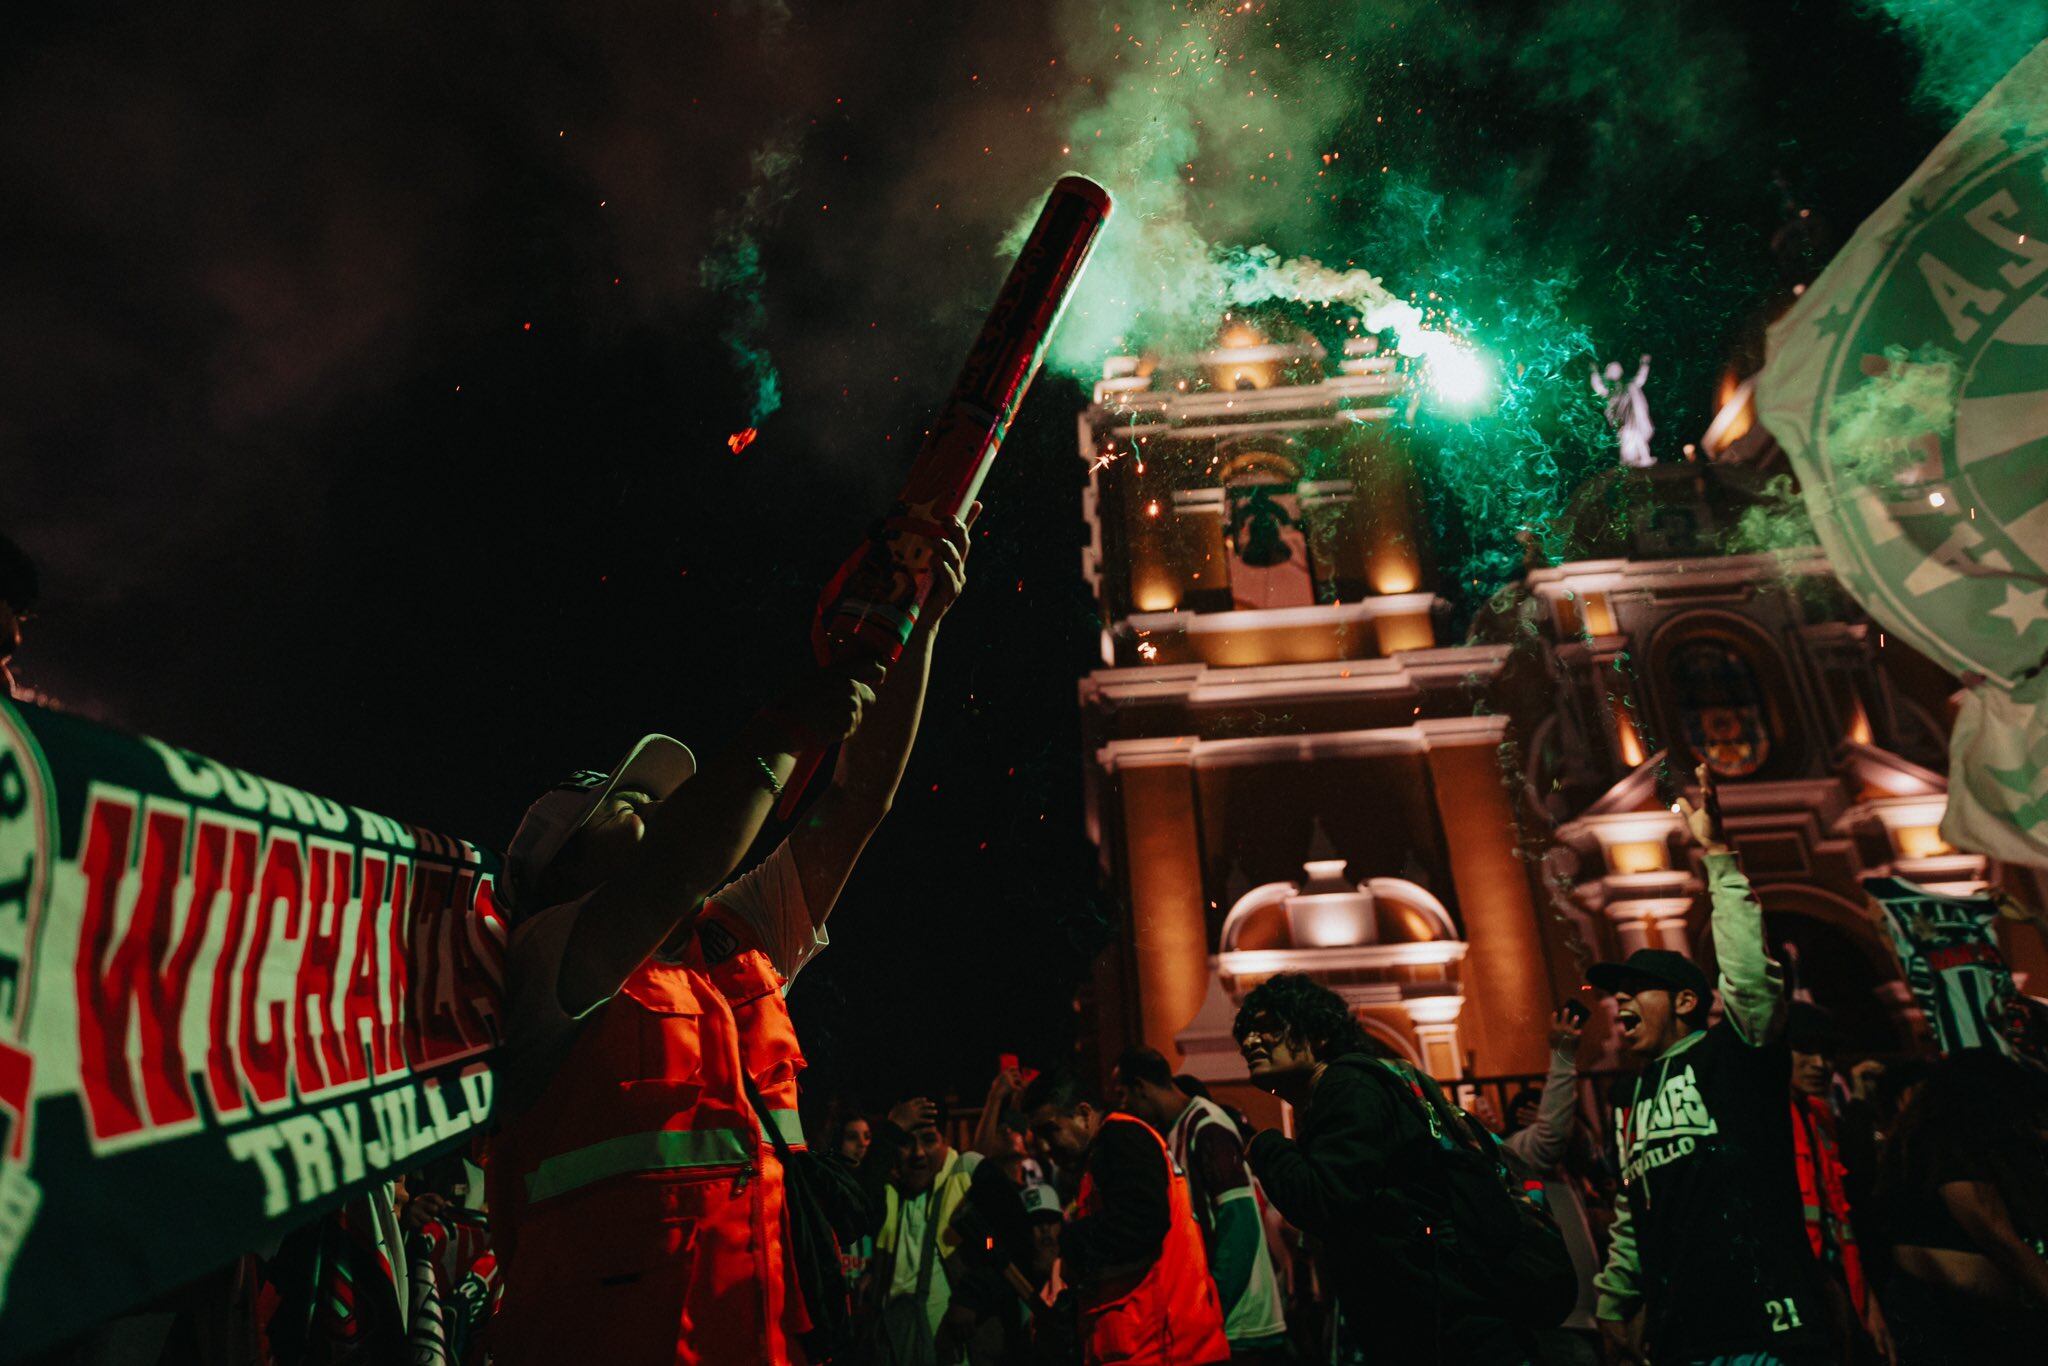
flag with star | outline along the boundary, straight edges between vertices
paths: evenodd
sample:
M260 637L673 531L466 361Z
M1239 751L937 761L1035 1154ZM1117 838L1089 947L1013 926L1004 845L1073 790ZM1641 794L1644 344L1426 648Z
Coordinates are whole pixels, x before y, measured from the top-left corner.
M1958 675L1967 684L1951 744L1947 840L2003 860L2048 866L2048 503L2048 43L2026 56L1936 148L1906 183L1872 216L1770 334L1770 359L1758 383L1759 415L1790 457L1820 541L1840 578L1879 625Z

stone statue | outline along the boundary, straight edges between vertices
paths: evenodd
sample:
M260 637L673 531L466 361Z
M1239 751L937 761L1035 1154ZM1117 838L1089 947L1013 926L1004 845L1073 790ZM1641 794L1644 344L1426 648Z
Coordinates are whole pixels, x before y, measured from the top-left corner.
M1622 368L1619 362L1610 362L1605 368L1604 380L1598 366L1591 371L1592 391L1605 400L1606 419L1617 434L1621 464L1633 468L1646 468L1656 463L1649 444L1654 430L1648 411L1644 390L1650 363L1650 355L1644 354L1635 375L1626 385L1622 384Z

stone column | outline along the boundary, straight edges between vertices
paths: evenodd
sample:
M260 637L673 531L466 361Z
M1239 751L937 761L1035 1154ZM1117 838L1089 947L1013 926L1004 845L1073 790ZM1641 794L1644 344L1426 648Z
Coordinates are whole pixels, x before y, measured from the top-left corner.
M1614 925L1621 952L1624 957L1640 949L1661 947L1653 937L1654 922L1628 903L1621 903L1605 908Z
M1434 995L1406 998L1402 1002L1418 1044L1425 1070L1440 1080L1464 1076L1464 1055L1459 1036L1458 1020L1465 1002L1463 996Z
M1547 1064L1547 1019L1552 1007L1546 955L1526 871L1517 851L1514 812L1504 785L1498 750L1506 731L1507 717L1491 716L1422 722L1432 787L1449 857L1460 917L1469 949L1462 966L1463 993L1473 1005L1467 1028L1483 1074L1540 1073Z
M1131 892L1131 940L1142 1042L1180 1064L1176 1036L1199 1012L1209 980L1209 951L1193 774L1189 752L1162 752L1148 741L1148 752L1111 758L1121 791L1121 816Z

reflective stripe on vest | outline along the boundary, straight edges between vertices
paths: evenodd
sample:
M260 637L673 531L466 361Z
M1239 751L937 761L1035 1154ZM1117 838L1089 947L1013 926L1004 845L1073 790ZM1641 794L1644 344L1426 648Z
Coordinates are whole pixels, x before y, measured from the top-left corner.
M784 1142L793 1150L801 1150L807 1146L798 1111L786 1108L770 1108L761 1126L762 1138L772 1143L773 1137L769 1131L766 1120L771 1119Z
M543 1160L526 1178L527 1200L538 1202L617 1175L700 1168L745 1165L755 1156L741 1130L728 1128L663 1130L617 1136ZM794 1150L806 1146L797 1110L775 1109L768 1111L785 1142ZM761 1140L772 1142L765 1121L758 1127Z
M716 1128L712 1129L661 1130L616 1136L545 1159L526 1178L527 1199L535 1203L617 1175L708 1167L741 1166L751 1161L755 1153L749 1136L739 1129Z

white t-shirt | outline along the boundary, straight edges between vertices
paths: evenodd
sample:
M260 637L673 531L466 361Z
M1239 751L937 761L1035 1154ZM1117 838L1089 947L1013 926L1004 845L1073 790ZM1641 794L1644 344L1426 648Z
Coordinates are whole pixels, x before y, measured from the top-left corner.
M825 926L813 923L791 846L786 839L761 863L707 898L748 928L753 942L745 946L760 948L787 983L830 942Z
M507 1114L535 1100L568 1051L579 1023L604 1001L573 1016L562 1008L559 992L559 967L575 919L589 897L549 907L514 927L507 955L507 998L511 1021L509 1044L501 1071ZM830 942L825 927L813 924L793 853L785 840L762 862L709 897L744 930L745 948L760 948L787 983Z

